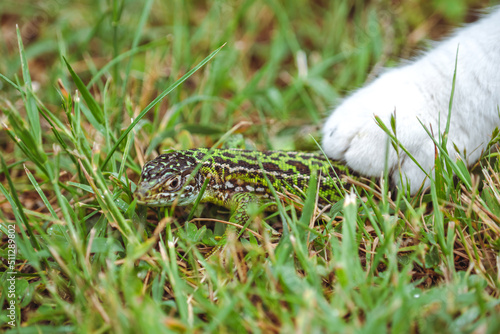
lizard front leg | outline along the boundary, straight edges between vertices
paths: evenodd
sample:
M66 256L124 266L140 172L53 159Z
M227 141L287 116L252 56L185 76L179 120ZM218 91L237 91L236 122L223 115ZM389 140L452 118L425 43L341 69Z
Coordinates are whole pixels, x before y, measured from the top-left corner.
M244 226L237 235L238 239L245 232L252 220L253 214L257 209L257 205L259 202L257 197L254 193L240 192L242 193L237 193L232 196L227 204L231 209L232 213L228 222ZM227 242L228 233L236 232L236 228L232 225L228 225L224 234L220 238L219 242L210 253L208 257L212 256L216 252L223 249Z

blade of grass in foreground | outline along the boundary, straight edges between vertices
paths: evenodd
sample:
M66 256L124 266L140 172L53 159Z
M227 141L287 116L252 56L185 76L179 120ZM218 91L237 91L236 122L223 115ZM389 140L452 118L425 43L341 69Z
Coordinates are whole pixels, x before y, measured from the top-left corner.
M165 90L155 99L135 118L131 124L122 134L108 153L106 158L101 167L103 170L107 164L114 153L122 141L135 126L146 114L152 108L167 95L176 88L194 73L203 66L215 56L225 45L224 43L223 45L214 51L196 66L183 76L175 82L170 87Z
M38 109L32 92L32 83L28 65L28 63L22 40L21 34L18 26L16 24L16 29L17 37L22 69L23 78L25 85L25 105L29 122L31 126L31 131L32 135L37 142L41 142L41 128L40 121L38 113Z
M79 77L74 71L64 56L63 59L75 83L87 104L87 105L97 122L101 125L104 123L104 117L103 112L83 82Z
M2 168L2 170L8 182L10 189L11 194L9 195L8 191L3 186L0 186L0 190L8 201L10 202L12 209L15 214L16 219L19 225L18 226L20 230L24 240L29 240L31 245L35 251L40 251L41 247L37 239L34 234L30 224L26 215L24 211L24 208L19 198L3 157L0 157L0 161ZM45 268L50 268L48 261L44 257L43 261ZM24 227L28 233L29 238L26 235L24 231Z

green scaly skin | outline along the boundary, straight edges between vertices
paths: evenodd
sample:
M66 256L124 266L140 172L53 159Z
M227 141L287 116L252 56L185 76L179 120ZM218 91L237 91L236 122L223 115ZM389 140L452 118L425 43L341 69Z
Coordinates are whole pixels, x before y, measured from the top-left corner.
M341 176L353 176L345 165L327 159L320 153L310 153L279 151L254 151L231 149L215 149L209 155L210 149L200 148L163 154L145 164L142 171L141 180L134 194L140 204L151 206L158 206L183 205L193 204L199 195L204 182L208 182L200 202L208 202L228 208L232 211L231 222L247 226L249 222L248 206L252 203L276 202L266 181L269 180L276 191L281 192L285 190L301 197L306 191L311 175L317 175L319 183L319 192L318 203L320 207L339 201L343 192L350 186Z

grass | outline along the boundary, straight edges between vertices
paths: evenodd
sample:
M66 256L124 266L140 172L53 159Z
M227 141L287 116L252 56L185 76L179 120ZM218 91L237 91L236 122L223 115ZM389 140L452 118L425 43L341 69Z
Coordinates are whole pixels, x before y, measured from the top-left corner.
M155 210L138 207L131 197L143 163L164 150L214 146L218 142L229 148L317 150L314 140L330 105L385 66L391 66L425 46L424 38L443 34L446 26L471 18L470 9L490 5L489 1L377 2L289 2L250 0L237 2L81 1L1 2L0 81L1 132L0 213L2 272L0 303L5 311L11 299L15 302L15 327L10 326L6 311L0 315L0 327L12 333L243 332L461 332L494 333L500 331L500 281L498 268L500 241L500 174L495 152L485 156L473 174L461 163L451 161L442 149L436 162L436 177L428 193L413 197L389 194L386 181L347 194L343 205L334 205L323 220L316 217L311 196L302 212L286 205L275 214L257 217L253 228L256 233L238 240L230 235L224 252L205 259L225 225L216 220L228 220L228 213L209 206ZM14 268L8 268L9 227L16 226L17 253ZM15 298L9 297L8 270L16 272ZM275 231L281 238L272 238L264 226Z

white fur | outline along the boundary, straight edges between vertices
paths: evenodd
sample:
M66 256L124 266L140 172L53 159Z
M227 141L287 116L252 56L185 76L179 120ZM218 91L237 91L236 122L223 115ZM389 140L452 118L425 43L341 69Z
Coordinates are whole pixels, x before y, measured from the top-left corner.
M432 130L437 139L438 128L442 133L445 129L452 87L455 62L458 47L458 60L448 145L449 156L465 159L468 165L477 161L488 143L492 132L500 123L499 109L500 101L500 6L478 21L458 30L449 38L437 44L435 48L413 61L403 66L388 70L376 80L355 92L341 103L328 119L323 129L323 149L332 159L345 161L350 168L366 176L380 176L384 169L386 158L387 136L375 122L375 114L390 128L391 113L396 115L396 131L398 140L428 172L432 173L435 151L433 142L417 119ZM410 192L415 193L423 183L426 175L400 150L401 173L410 183ZM395 150L389 145L388 167L391 172L392 181L399 185L398 160ZM459 148L459 153L454 150L453 143ZM430 185L428 178L424 185Z

